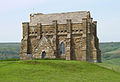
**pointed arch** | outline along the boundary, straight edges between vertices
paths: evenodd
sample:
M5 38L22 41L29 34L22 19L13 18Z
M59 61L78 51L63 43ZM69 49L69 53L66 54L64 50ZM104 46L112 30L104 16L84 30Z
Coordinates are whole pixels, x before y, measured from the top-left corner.
M60 55L65 55L65 46L64 42L61 42L60 47Z
M46 52L44 50L42 53L42 59L46 57Z

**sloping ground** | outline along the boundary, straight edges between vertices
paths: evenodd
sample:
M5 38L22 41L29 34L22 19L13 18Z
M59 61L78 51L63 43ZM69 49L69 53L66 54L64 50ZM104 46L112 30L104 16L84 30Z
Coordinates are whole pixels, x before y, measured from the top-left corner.
M86 62L77 61L73 61L57 60L35 60L31 61L1 61L0 64L0 82L120 82L120 73L115 72L111 70L98 66L98 65Z
M120 72L120 42L109 42L105 43L100 43L100 47L102 54L102 61L103 63L98 64L98 65L108 68L117 72Z
M101 66L112 70L120 73L120 58L114 58L116 59L104 60L103 63L96 63Z

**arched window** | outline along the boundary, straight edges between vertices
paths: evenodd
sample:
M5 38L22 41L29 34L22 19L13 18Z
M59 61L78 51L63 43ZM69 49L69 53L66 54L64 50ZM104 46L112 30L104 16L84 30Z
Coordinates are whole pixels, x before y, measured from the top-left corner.
M63 42L61 42L60 47L60 55L65 55L65 46Z
M42 53L42 59L46 57L46 52L44 50Z

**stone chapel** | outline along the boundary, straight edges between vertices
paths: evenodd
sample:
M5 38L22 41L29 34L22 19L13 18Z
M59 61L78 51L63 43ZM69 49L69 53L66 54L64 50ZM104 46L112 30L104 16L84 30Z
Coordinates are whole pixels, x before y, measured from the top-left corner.
M37 58L41 59L46 58L63 58L67 60L76 60L92 62L101 62L101 52L99 48L99 40L97 36L97 21L93 21L93 19L91 16L89 11L79 11L77 12L70 12L60 13L44 14L42 13L30 14L30 22L24 22L22 23L23 33L23 37L21 42L21 46L20 59L25 60L29 60Z

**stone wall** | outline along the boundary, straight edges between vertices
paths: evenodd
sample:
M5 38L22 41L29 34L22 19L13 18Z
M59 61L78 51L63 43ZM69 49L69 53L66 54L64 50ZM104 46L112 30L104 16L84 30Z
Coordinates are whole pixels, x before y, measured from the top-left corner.
M90 18L90 14L88 14L86 18L82 18L82 22L78 23L73 23L72 20L73 19L66 19L66 23L62 24L60 24L56 21L58 20L53 20L51 24L47 25L45 25L41 23L37 23L37 25L33 25L33 26L27 22L25 23L23 23L23 38L21 44L21 49L20 58L23 59L44 58L43 57L43 56L44 54L47 56L44 56L46 58L64 58L67 60L77 60L95 62L101 62L101 56L99 48L99 39L97 38L97 34L96 30L97 26L97 22L95 20L93 23L91 16ZM60 44L63 42L65 46L65 53L64 55L60 53ZM29 55L28 57L28 54L31 54L31 56ZM75 20L73 21L75 22ZM44 53L43 55L43 51Z

